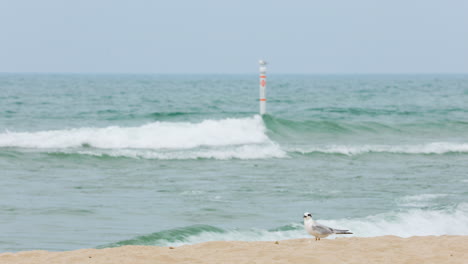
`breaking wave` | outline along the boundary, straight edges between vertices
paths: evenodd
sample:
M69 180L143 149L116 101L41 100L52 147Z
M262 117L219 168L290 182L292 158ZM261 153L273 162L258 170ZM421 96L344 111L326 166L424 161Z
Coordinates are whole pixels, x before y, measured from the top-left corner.
M102 128L78 128L63 130L58 130L34 132L8 132L0 134L0 147L43 148L74 148L83 146L106 149L122 149L126 148L139 149L187 149L206 146L211 147L268 143L269 140L265 133L265 127L260 116L249 118L214 120L206 120L199 123L177 122L156 122L137 127L125 127L113 126Z
M343 228L350 229L354 234L350 236L363 237L371 237L389 235L393 235L402 237L440 235L468 235L468 204L464 203L454 207L437 210L426 210L414 209L403 212L392 212L375 215L362 218L350 219L328 220L319 220L320 223L337 228ZM100 246L100 248L109 247L114 247L126 245L146 245L169 246L177 246L212 241L270 241L303 238L309 238L300 223L294 223L269 230L263 229L224 229L217 227L205 225L197 225L161 231L105 245ZM332 236L328 238L333 238L336 236Z
M78 154L96 156L121 157L153 159L196 159L200 158L215 159L230 159L234 158L243 159L278 158L287 155L277 144L270 140L266 134L266 129L260 115L248 118L231 118L219 120L205 120L199 123L179 122L156 122L136 127L125 127L113 126L102 128L80 128L34 132L7 132L0 134L0 147L23 148L34 149L49 153Z
M300 133L314 129L318 131L323 130L330 134L356 130L356 128L332 122L310 121L301 122L281 119L268 116L261 117L257 115L252 117L240 118L230 118L218 120L205 120L197 123L189 122L172 122L160 121L134 127L111 126L102 128L90 127L32 132L8 132L0 133L0 148L25 149L53 154L74 154L101 157L117 157L170 160L191 159L258 159L281 158L297 155L308 156L316 154L360 155L374 153L409 154L423 155L429 154L468 153L468 143L440 142L432 142L423 144L405 145L383 145L361 144L351 145L329 144L317 145L315 136L308 134L307 144L302 144L301 148L291 147L289 141L294 142L294 133ZM286 136L277 140L282 133ZM384 126L380 124L373 129Z

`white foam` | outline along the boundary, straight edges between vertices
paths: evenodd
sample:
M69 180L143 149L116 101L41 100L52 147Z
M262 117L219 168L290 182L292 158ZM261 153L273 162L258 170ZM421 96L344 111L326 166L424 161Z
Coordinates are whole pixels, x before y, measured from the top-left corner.
M359 145L355 146L351 145L331 145L311 147L306 149L291 149L290 151L299 152L303 154L318 152L319 153L339 154L348 155L355 155L367 153L388 153L411 154L433 154L456 153L468 153L468 143L435 142L415 145Z
M260 115L249 118L241 118L235 119L231 118L220 120L206 120L199 123L177 122L156 122L136 127L125 127L113 126L102 128L81 128L34 132L6 132L0 134L0 147L41 148L50 148L54 149L75 148L85 145L103 149L188 149L205 146L212 147L271 143L265 133L266 129Z
M394 213L388 213L371 216L361 219L352 219L348 220L344 219L339 220L321 221L324 224L337 227L344 227L351 230L355 236L364 237L368 237L388 235L393 235L403 237L437 235L468 235L468 204L464 203L451 210L420 210L414 209L406 212Z

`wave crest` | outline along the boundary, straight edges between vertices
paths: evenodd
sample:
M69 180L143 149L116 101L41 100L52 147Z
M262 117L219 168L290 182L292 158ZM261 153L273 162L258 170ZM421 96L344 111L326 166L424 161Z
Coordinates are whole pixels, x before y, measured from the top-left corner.
M205 146L211 147L252 144L268 143L269 140L265 133L265 127L260 116L248 118L213 120L205 120L199 123L177 122L156 122L137 127L125 127L113 126L102 128L81 128L34 132L8 132L0 134L0 147L43 148L75 148L83 146L106 149L187 149Z
M102 128L85 128L32 132L6 132L0 134L0 147L26 148L53 154L75 154L102 157L120 157L169 160L176 159L252 159L281 158L286 156L285 152L275 143L268 138L263 120L259 115L248 118L231 118L219 120L205 120L199 123L179 122L156 122L136 127L125 127L113 126Z

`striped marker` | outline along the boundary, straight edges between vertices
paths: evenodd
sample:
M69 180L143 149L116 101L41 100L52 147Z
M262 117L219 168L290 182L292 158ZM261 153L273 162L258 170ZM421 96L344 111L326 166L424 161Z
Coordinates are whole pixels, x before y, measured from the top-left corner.
M260 69L260 100L259 98L260 104L260 115L264 115L266 112L266 68L267 62L263 60L260 60L259 62L260 66L259 71Z

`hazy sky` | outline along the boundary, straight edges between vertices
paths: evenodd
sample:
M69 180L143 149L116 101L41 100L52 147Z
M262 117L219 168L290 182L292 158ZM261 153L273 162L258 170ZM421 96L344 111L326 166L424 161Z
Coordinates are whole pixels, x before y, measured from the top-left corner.
M0 0L0 72L116 72L139 73L252 73L257 71L257 60L262 57L271 62L269 71L280 73L468 73L468 0L332 0L310 1L200 0L185 1L115 0Z

